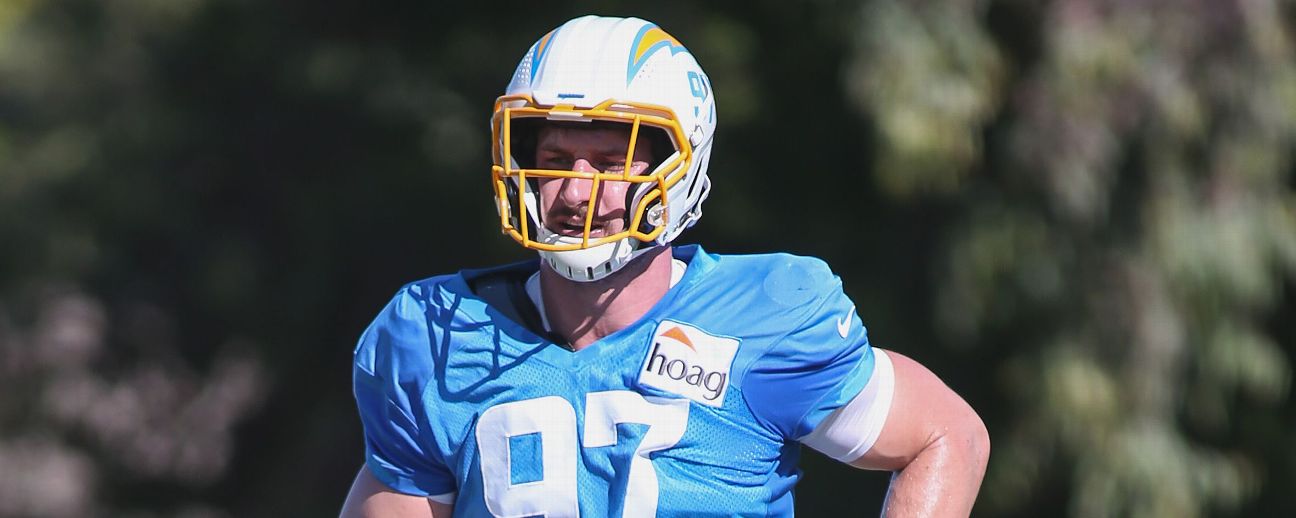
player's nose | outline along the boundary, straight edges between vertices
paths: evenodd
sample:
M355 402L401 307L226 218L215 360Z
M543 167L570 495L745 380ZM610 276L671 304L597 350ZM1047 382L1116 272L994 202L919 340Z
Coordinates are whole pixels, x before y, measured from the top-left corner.
M589 201L592 193L593 181L589 179L581 178L564 178L559 195L561 200L568 205L577 205L585 203ZM585 161L581 160L572 169L577 172L593 172L580 169L580 163Z
M589 173L595 173L599 172L586 158L577 158L572 166L572 170L576 172Z

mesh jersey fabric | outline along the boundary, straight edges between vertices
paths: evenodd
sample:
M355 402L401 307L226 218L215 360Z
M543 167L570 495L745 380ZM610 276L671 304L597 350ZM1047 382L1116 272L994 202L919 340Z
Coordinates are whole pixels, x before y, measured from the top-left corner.
M354 390L366 436L366 465L380 481L398 492L423 496L455 493L455 516L529 515L570 516L791 516L792 488L798 479L799 438L809 434L827 415L852 399L868 381L874 367L874 353L839 279L818 259L785 254L716 256L694 245L673 248L675 257L689 264L684 276L641 320L574 353L514 322L476 296L468 286L477 276L539 268L537 260L431 278L405 285L364 332L355 351ZM724 342L738 344L726 364L710 367L724 380L723 395L713 402L643 381L665 367L665 360L652 358L665 327L689 328L696 350Z

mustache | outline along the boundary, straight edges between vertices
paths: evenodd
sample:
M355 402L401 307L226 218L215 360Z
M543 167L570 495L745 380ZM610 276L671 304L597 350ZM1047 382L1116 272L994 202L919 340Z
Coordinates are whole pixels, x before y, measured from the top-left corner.
M590 202L586 201L575 205L556 204L550 207L545 214L545 220L563 223L575 221L583 223L586 216L589 212ZM624 220L627 211L621 207L605 214L599 214L595 209L592 224L597 225L611 221Z

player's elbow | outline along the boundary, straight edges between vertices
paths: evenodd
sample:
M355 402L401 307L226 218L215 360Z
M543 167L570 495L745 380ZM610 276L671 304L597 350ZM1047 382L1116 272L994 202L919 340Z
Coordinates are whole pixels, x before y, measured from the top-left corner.
M970 433L969 441L976 464L979 468L979 472L983 474L987 466L991 448L991 443L989 433L982 419L974 411L973 418L975 422Z
M951 423L942 439L946 448L951 449L954 457L960 459L968 474L979 481L983 477L989 458L991 446L989 432L980 416L969 406L963 403L963 409Z

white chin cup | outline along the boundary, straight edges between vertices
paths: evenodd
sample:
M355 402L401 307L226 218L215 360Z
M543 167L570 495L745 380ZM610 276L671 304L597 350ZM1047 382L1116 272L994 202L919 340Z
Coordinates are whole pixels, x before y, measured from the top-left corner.
M539 251L542 260L554 271L566 279L578 282L591 282L600 280L618 271L635 258L653 247L639 248L637 240L628 237L616 241L584 249L564 251ZM580 238L556 236L552 240L557 243L580 243Z

